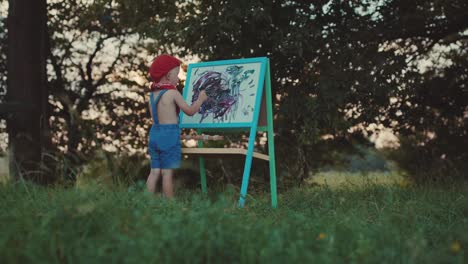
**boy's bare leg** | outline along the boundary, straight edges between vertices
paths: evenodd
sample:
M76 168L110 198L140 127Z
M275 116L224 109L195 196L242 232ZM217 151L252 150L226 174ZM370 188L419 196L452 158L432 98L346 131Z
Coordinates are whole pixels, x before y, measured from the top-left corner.
M174 197L173 175L173 169L162 169L162 189L163 193L166 198L171 199Z
M146 183L148 191L152 193L155 193L157 183L160 177L161 173L161 169L157 168L155 169L151 169L151 170Z

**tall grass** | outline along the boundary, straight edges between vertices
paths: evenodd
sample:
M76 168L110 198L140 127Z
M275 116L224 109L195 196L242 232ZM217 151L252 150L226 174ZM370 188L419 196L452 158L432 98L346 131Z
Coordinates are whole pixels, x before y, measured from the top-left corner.
M174 202L143 192L144 185L140 183L127 188L120 187L112 189L91 185L68 189L39 187L25 183L0 185L0 263L64 263L68 262L89 263L212 263L220 262L255 263L299 263L305 261L316 263L466 263L468 239L468 184L439 187L403 187L370 185L365 188L347 188L331 189L326 187L300 188L281 193L279 197L279 209L270 209L267 195L249 197L245 208L239 210L236 206L238 195L234 188L207 196L191 192L179 192Z

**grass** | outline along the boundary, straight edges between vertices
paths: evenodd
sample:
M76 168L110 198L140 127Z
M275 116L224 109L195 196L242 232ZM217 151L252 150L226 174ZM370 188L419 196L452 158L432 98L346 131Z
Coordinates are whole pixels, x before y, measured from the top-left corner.
M8 182L9 176L9 160L4 156L0 154L0 184L3 184Z
M0 184L0 263L214 263L218 262L251 263L299 263L305 261L316 263L466 263L468 240L468 187L466 183L456 185L435 187L431 186L400 186L368 184L362 188L329 188L325 186L291 189L279 195L279 209L270 209L267 195L255 195L248 198L246 208L238 209L236 205L238 194L233 188L206 196L196 193L180 190L175 201L168 201L144 192L142 183L127 188L107 188L92 184L80 188L42 187L21 183Z
M398 172L370 172L366 173L358 172L352 173L348 172L330 171L325 172L318 172L308 179L306 181L307 184L312 185L325 186L329 187L333 189L340 188L350 188L354 189L359 188L366 188L373 185L382 186L395 186L408 187L411 183L407 177Z

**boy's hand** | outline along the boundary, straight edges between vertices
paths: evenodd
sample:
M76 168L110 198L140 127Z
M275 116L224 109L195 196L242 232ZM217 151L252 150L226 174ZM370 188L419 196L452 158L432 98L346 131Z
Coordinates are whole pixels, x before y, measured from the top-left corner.
M202 90L202 92L201 90L198 96L198 100L201 100L202 102L207 100L208 97L205 91L206 90Z

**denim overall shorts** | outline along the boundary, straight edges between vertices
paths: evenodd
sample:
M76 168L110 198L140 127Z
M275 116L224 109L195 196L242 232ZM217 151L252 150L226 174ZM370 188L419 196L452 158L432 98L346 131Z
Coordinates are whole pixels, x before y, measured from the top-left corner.
M181 158L180 129L178 124L159 124L157 109L157 105L163 95L168 90L162 90L157 96L156 100L153 100L154 94L150 92L150 99L153 116L153 124L150 130L149 137L148 151L151 158L151 168L172 169L180 167Z

